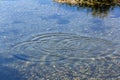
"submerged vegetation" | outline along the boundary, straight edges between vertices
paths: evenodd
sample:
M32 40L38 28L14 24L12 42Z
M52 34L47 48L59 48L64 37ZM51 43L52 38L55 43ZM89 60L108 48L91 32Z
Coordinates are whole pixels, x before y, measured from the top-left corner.
M91 5L114 5L115 4L120 5L120 0L55 0L56 2L63 3L71 4L84 5L82 4Z
M115 6L120 6L120 0L53 0L56 2L69 5L72 6L77 6L78 8L81 7L88 9L92 11L93 16L104 17L106 17L107 16L109 11L113 9L114 9Z

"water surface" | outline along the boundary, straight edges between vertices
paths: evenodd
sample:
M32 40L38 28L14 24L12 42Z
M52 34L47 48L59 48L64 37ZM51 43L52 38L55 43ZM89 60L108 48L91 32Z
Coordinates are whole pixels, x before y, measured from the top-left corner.
M10 80L70 80L74 80L79 79L86 80L90 79L107 80L113 79L115 80L119 80L120 76L120 12L120 8L118 5L114 6L110 6L103 11L99 12L99 8L95 9L87 6L79 6L63 4L57 3L51 0L0 0L0 66L1 64L0 71L0 78L3 80L8 80L6 77L7 75Z

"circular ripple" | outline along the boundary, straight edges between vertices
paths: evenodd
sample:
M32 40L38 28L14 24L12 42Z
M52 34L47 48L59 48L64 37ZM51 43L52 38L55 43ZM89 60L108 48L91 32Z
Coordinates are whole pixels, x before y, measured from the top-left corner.
M112 42L102 39L88 37L80 36L74 34L62 33L50 33L46 34L43 34L32 37L30 40L19 44L15 46L14 46L12 50L15 51L12 53L16 53L13 56L20 59L24 60L33 61L58 61L66 59L98 59L110 56L112 55L114 51L114 47Z

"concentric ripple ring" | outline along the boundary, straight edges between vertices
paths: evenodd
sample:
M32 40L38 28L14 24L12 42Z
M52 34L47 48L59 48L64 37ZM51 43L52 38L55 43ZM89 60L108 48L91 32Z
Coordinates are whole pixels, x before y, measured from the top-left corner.
M30 61L35 61L42 62L47 61L51 62L54 61L58 61L66 59L79 59L77 60L84 59L99 59L107 57L111 57L114 51L114 47L112 42L107 40L97 38L81 36L75 34L65 33L49 33L45 34L42 34L35 36L31 38L27 41L20 43L16 45L12 48L13 54L11 54L15 57L19 59Z

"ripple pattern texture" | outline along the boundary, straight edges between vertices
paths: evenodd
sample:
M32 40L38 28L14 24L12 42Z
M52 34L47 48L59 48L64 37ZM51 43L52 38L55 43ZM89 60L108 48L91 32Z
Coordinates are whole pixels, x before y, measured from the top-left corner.
M65 33L45 33L47 34L42 34L35 36L31 38L27 41L20 43L14 46L12 50L13 52L13 56L19 59L27 61L44 62L52 62L59 61L67 59L68 60L81 60L85 59L85 60L89 59L91 60L95 59L99 59L107 57L112 57L112 55L114 52L114 47L112 42L107 40L97 38L81 36L75 34Z

